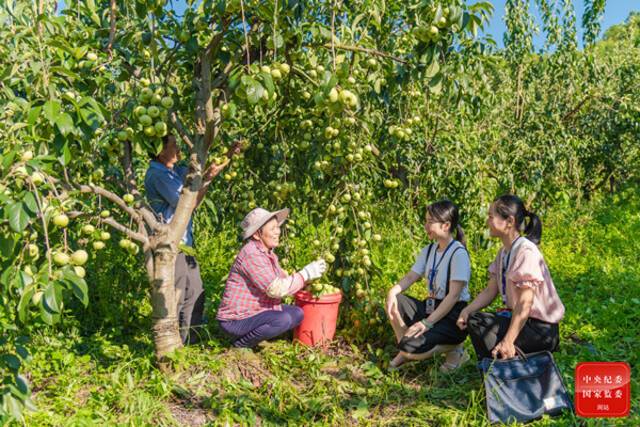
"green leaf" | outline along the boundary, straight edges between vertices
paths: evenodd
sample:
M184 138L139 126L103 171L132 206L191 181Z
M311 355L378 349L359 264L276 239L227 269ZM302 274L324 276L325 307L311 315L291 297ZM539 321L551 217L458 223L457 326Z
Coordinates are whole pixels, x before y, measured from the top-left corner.
M14 249L17 242L19 238L15 233L12 233L4 233L0 234L0 255L5 258L10 258L13 254Z
M30 355L28 351L23 345L17 344L15 346L16 352L23 360L27 361L30 359Z
M12 354L5 354L0 357L2 360L4 365L8 367L12 370L16 371L20 368L21 364L20 359L16 356Z
M74 130L73 118L67 113L62 113L56 118L55 123L59 130L64 137Z
M57 66L56 67L52 67L51 70L52 72L69 78L73 80L80 80L81 77L77 74L73 72L66 68Z
M30 218L29 214L26 209L22 202L14 202L16 203L9 204L6 208L6 216L8 217L10 228L16 232L21 232L25 229L29 222Z
M259 102L262 98L265 89L262 85L255 80L251 79L252 83L248 85L245 89L247 98L247 101L251 104L255 104Z
M284 40L282 36L279 32L276 32L275 43L275 47L279 49L280 47L281 49L284 44ZM273 36L270 36L267 41L267 45L269 49L273 49L274 47L274 40Z
M38 210L37 204L35 196L32 192L26 192L24 196L22 201L24 205L28 210L31 214L35 216L37 214Z
M15 379L16 383L16 388L21 398L26 398L30 392L27 380L22 376L20 375L16 375Z
M12 150L5 154L2 160L2 168L5 169L9 168L14 162L16 155L16 151Z
M335 87L338 82L338 78L330 71L326 70L323 75L321 84L325 87L325 92L327 95L329 91L334 87Z
M22 418L22 410L21 406L20 401L10 394L5 394L3 397L4 403L3 407L7 408L7 412L14 418L18 420Z
M91 12L90 17L94 23L98 26L102 25L101 24L100 19L97 13L92 13Z
M79 46L81 47L76 47L74 50L74 55L75 59L79 60L84 57L88 50L88 46Z
M27 122L30 126L33 126L37 121L42 111L42 106L36 106L31 108L28 115Z
M434 55L431 59L431 62L425 71L425 74L427 78L433 78L440 70L440 66L438 61L437 56Z
M33 277L29 275L24 271L20 271L19 276L21 284L21 287L24 288L32 283L33 283Z
M442 91L442 87L443 77L442 73L439 73L431 79L429 83L429 89L431 93L437 95L441 93Z
M61 156L59 158L60 163L64 166L68 165L70 163L71 159L71 154L68 145L68 143L65 143L62 150L63 152Z
M40 305L40 314L43 321L49 325L53 325L59 321L60 319L60 315L51 312L45 307L44 298Z
M46 119L53 125L56 121L60 113L62 105L59 101L55 100L49 100L44 104L43 108L43 112Z
M28 309L31 304L31 300L35 292L34 286L28 286L24 291L18 303L17 309L18 313L18 317L21 322L26 322L27 318Z
M90 111L92 111L97 118L98 121L104 122L104 115L101 107L95 99L91 97L83 97L78 103L79 107L84 107L88 106ZM88 118L94 115L90 113L85 109L82 110L86 113Z
M272 77L269 73L261 72L260 75L262 79L262 81L269 95L269 98L271 98L275 90L275 88Z
M376 94L380 94L381 90L382 81L381 79L377 79L374 83L374 91Z
M0 282L4 287L8 287L11 280L12 276L15 272L17 268L13 266L10 266L4 270L0 276Z
M84 279L76 275L74 271L70 268L64 270L63 277L71 286L73 292L75 297L82 302L86 308L88 304L88 288L86 283Z
M55 282L51 282L44 291L43 300L46 310L55 313L60 313L61 310L60 305L59 296L59 292L56 288Z

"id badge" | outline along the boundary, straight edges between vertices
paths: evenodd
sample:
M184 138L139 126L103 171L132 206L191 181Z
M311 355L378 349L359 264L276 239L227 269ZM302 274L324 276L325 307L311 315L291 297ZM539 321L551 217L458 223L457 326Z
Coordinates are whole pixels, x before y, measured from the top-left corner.
M433 312L435 309L435 299L433 298L428 298L426 301L426 313L429 314L433 313Z

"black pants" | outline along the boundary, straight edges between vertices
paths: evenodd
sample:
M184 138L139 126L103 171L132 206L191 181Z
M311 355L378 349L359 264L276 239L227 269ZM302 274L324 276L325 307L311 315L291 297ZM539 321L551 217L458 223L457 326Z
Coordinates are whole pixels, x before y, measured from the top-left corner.
M398 344L398 348L403 352L418 354L425 353L431 350L437 345L456 345L461 343L466 339L467 332L459 329L456 324L460 312L468 303L459 300L453 307L447 315L436 323L433 328L429 330L419 337L415 338L409 338L403 337ZM419 300L400 293L397 297L398 309L405 325L409 327L418 321L425 319L427 317L425 300ZM436 308L441 302L441 300L436 300Z
M198 337L195 327L202 325L203 321L204 303L205 296L201 277L198 264L193 256L188 256L180 252L177 256L175 268L175 287L178 294L178 310L180 333L183 343L193 343L197 341Z
M496 345L503 339L506 334L512 318L497 315L496 313L476 312L469 316L467 323L467 328L479 361L483 358L491 358L491 352ZM533 318L528 318L514 344L521 349L524 353L531 353L541 351L557 351L559 344L559 331L558 324L549 323Z

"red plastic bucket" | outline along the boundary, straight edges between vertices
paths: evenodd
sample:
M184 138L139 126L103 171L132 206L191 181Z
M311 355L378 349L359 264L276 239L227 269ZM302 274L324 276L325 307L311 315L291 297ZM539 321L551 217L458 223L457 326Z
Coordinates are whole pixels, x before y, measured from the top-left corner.
M333 338L335 333L338 314L339 305L342 299L342 293L329 294L315 297L308 291L301 291L295 294L295 302L297 306L301 307L304 313L304 317L301 323L294 331L294 338L304 344L310 346L326 346Z

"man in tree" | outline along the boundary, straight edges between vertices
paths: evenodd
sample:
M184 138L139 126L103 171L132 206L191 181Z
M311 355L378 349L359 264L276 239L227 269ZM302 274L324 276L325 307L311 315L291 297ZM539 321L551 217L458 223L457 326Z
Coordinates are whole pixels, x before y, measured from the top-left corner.
M195 332L195 328L202 325L205 295L198 265L195 257L191 255L194 242L192 226L193 226L191 217L181 243L175 266L175 286L177 294L180 333L183 343L195 343L198 337ZM175 212L183 186L184 180L188 172L188 166L176 166L181 157L180 150L174 135L169 134L163 138L163 146L161 152L151 161L146 173L144 182L147 198L151 206L162 222L170 222ZM220 165L212 164L203 174L203 185L197 196L196 208L201 203L212 180L216 176L227 166L230 160L228 159Z

